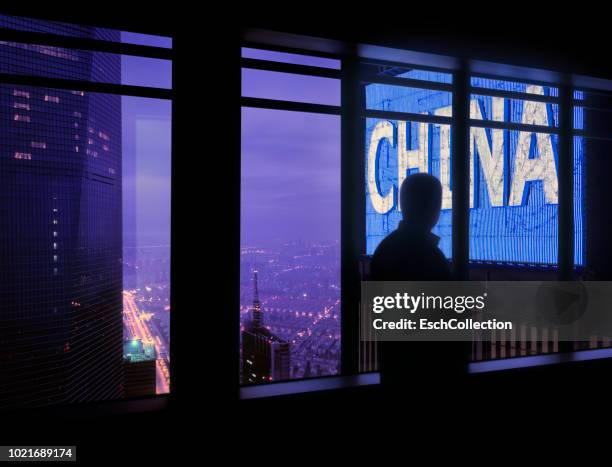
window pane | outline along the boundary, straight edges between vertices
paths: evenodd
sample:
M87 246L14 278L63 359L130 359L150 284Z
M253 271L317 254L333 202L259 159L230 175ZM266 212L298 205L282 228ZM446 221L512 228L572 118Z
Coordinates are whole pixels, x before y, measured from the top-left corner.
M282 100L298 102L340 106L340 80L336 79L252 69L242 68L242 96L249 97Z
M360 63L361 71L367 75L373 75L422 80L426 81L449 84L452 84L452 74L438 71L427 70L402 66L373 63Z
M574 261L575 265L586 266L587 262L586 249L586 236L587 232L586 227L586 186L587 182L586 177L586 143L584 138L576 135L573 139L574 145L573 150L574 172ZM583 120L577 120L582 124Z
M473 127L470 134L470 260L553 265L557 264L558 218L558 176L557 169L558 135ZM558 124L558 106L547 103L523 101L515 106L512 99L483 96L472 96L471 105L472 119L477 114L496 121L511 121L517 123L533 123L546 126ZM575 265L585 265L583 205L584 181L584 150L580 138L575 138L574 150L575 248ZM583 126L582 112L577 109L574 113L574 125L579 128Z
M524 93L533 94L540 94L552 96L558 96L558 88L549 86L544 86L520 82L516 82L498 79L493 79L478 77L471 77L471 85L474 87Z
M429 173L438 178L442 185L442 208L439 220L432 232L440 238L438 246L448 259L452 259L451 124L434 124L411 121L400 121L393 119L365 118L365 181L366 255L372 255L381 241L397 227L402 217L399 202L399 188L406 177L417 172ZM375 110L416 113L447 117L452 117L452 92L432 90L419 88L372 83L365 86L366 108ZM447 83L452 81L450 74L403 68L371 65L368 73L375 73L374 67L379 67L377 74ZM376 344L361 342L360 347L360 371L374 371L378 368ZM363 278L369 275L368 260L361 264Z
M558 184L556 161L558 139L557 135L481 128L471 128L470 183L470 259L477 260L546 264L555 264L557 260L557 240Z
M607 205L605 200L609 199L607 177L600 176L609 172L610 135L612 131L612 98L609 92L601 91L590 91L574 90L574 98L579 105L574 105L574 129L581 130L584 136L574 136L574 199L575 245L575 263L587 266L589 271L595 271L592 280L601 278L601 261L608 256L606 249L606 228L601 225L601 219L607 219ZM587 207L590 214L588 221L586 217ZM587 234L589 248L587 249Z
M154 351L155 361L153 393L161 394L170 392L170 241L171 165L171 101L122 96L123 142L122 184L123 188L123 308L124 340L131 344L136 340ZM126 386L125 395L143 395ZM128 355L124 349L124 359ZM130 368L131 362L125 366Z
M402 216L399 206L399 188L407 175L417 172L428 172L439 178L443 187L443 201L440 219L433 232L440 237L439 247L448 258L452 257L451 224L452 199L450 177L451 158L450 141L450 125L375 119L369 118L365 120L366 196L366 254L372 254L382 239L396 228ZM447 92L381 84L369 84L365 86L366 105L368 109L416 113L450 117L452 113L452 93Z
M339 369L340 344L340 118L336 116L274 110L242 108L242 117L240 322L241 326L241 382L247 384L338 374Z
M0 290L2 342L1 352L0 405L10 407L77 401L90 401L151 394L158 392L168 392L168 365L170 157L170 102L67 90L7 85L0 85L0 102L4 103L0 118L0 193L2 222L0 250Z
M399 205L399 188L406 177L412 173L423 172L429 173L440 179L443 189L442 209L439 221L431 232L440 237L439 247L448 259L452 258L452 196L450 178L451 159L450 136L451 126L444 124L432 124L367 118L365 122L366 126L365 136L366 224L366 254L372 255L379 243L396 228L402 217Z
M470 106L470 118L478 120L486 120L524 124L558 127L559 118L558 113L558 104L549 103L519 99L514 99L499 97L487 96L472 94ZM538 94L535 91L531 94Z
M280 62L285 63L337 69L341 68L341 60L299 54L280 52L260 49L248 48L242 47L242 58L248 58Z
M366 109L400 112L419 113L434 115L452 116L452 93L450 92L408 87L374 83L366 85Z
M121 78L120 83L126 85L152 87L167 89L172 89L172 62L168 60L155 59L128 55L121 55ZM111 58L111 54L107 54L107 60Z
M610 117L612 114L612 97L610 93L589 91L587 92L582 91L575 97L579 105L574 106L574 128L584 130L585 136L592 138L609 139L612 132L612 120Z

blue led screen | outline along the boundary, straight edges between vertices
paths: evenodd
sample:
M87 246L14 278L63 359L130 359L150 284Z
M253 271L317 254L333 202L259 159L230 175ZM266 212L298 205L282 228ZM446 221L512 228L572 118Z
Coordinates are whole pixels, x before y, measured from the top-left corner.
M489 128L471 128L470 140L470 260L510 263L553 264L557 263L557 226L558 204L557 167L558 135ZM440 220L433 232L441 238L439 246L448 258L452 258L452 233L451 130L448 125L367 118L365 131L366 253L372 254L381 240L396 227L402 216L399 206L398 189L405 176L415 172L428 172L439 178L443 186L443 204ZM452 94L448 92L379 84L366 85L366 108L371 109L445 116L452 116ZM550 103L473 94L470 101L470 115L472 119L530 124L558 127L558 105ZM584 236L584 151L582 137L574 137L574 175L575 265L583 265L585 261ZM543 95L557 96L558 88L472 77L472 86ZM582 108L576 107L574 113L574 127L579 129L584 127ZM412 71L398 76L434 80L431 72L422 72L422 77ZM581 92L576 92L574 98L581 99Z

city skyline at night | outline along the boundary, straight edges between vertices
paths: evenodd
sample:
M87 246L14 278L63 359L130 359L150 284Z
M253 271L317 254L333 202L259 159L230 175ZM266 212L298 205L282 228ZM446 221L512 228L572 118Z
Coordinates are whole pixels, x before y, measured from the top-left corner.
M252 318L254 281L253 274L257 270L259 303L263 314L263 327L270 333L288 343L290 355L289 364L289 379L295 379L338 374L340 362L340 289L339 242L311 242L295 241L272 247L241 246L240 311L241 335L247 329ZM243 376L242 382L247 383L248 379Z

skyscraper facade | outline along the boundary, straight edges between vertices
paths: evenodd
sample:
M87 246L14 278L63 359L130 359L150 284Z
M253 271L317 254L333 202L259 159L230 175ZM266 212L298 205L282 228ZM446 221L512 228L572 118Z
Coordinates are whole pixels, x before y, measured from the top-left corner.
M288 342L271 333L264 325L264 318L259 297L257 278L257 272L254 272L254 297L250 320L246 324L241 336L242 342L242 384L252 384L286 380L290 378L290 350Z
M116 398L123 396L122 266L121 97L80 91L1 84L0 93L0 407L38 406L48 404ZM55 47L0 41L0 73L121 83L121 56ZM0 16L0 27L120 41L119 32Z

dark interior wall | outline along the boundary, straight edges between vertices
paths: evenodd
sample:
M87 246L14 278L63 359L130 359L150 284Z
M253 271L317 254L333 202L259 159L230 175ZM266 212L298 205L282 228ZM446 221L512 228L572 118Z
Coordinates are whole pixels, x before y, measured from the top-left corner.
M136 2L129 7L123 2L113 0L105 2L96 8L83 8L81 3L72 1L74 8L40 4L34 9L26 5L2 5L2 13L35 17L158 34L176 34L188 40L195 50L206 41L214 40L212 54L229 50L227 46L238 38L243 28L259 28L336 39L352 43L368 43L461 57L467 57L612 78L612 65L603 51L609 40L605 16L578 6L573 9L537 7L511 3L494 5L473 3L457 5L368 4L331 7L329 3L315 2L298 6L291 2L278 2L274 5L242 5L238 8L223 8L203 14L187 3L178 5L162 4L154 9L148 2Z
M82 3L74 2L75 8L41 4L34 9L26 5L2 5L3 13L29 16L158 34L175 34L188 40L194 51L206 41L214 40L214 50L208 49L207 53L228 51L228 45L239 37L242 28L259 28L336 39L353 43L368 43L462 57L467 57L612 78L612 65L603 50L609 40L605 17L578 7L573 10L549 8L511 4L479 4L446 5L370 4L331 7L320 1L298 6L290 2L278 2L274 5L250 5L216 10L203 15L188 4L175 5L163 4L153 9L147 2L134 3L128 8L125 3L114 0L105 2L98 8L83 8Z
M162 35L172 35L177 31L176 24L180 12L175 8L152 8L150 4L142 2L140 6L136 2L129 8L124 1L109 0L95 4L95 8L90 8L86 2L65 2L61 5L46 3L37 4L34 9L31 4L25 3L2 4L0 14L30 17L56 21L65 22L130 31Z
M338 9L331 15L327 9L318 11L312 7L298 15L278 12L275 16L257 8L242 17L243 26L331 38L354 43L366 43L490 61L612 78L612 66L603 51L609 40L605 18L575 6L575 10L563 9L564 16L559 15L561 7L547 8L509 2L493 4L481 5L473 3L451 6L444 4L417 6L410 4L366 4Z

